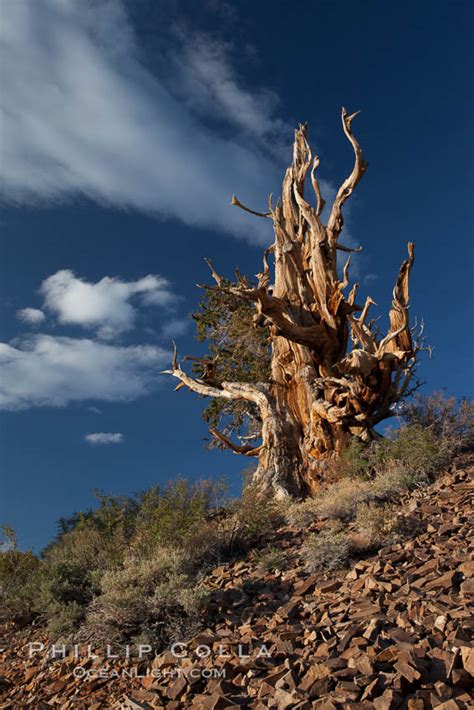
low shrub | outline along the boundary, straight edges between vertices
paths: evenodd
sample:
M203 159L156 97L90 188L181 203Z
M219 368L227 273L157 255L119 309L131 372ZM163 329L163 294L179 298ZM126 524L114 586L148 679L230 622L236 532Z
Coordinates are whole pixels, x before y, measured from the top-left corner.
M36 577L37 590L35 601L36 611L45 619L52 634L69 635L84 620L87 605L91 602L98 590L98 582L101 573L91 567L82 566L73 560L67 561L46 558L42 561Z
M286 519L289 524L303 530L317 520L328 519L341 522L348 522L355 517L358 504L372 497L372 485L368 482L345 478L330 485L319 493L315 498L299 502L293 502L286 509Z
M421 483L427 483L431 477L447 464L448 457L441 440L439 440L431 429L415 424L401 427L379 442L374 446L372 454L375 470L379 472L392 462L396 462L399 466L410 472L412 486Z
M378 474L382 473L386 467L396 465L409 471L413 484L426 482L447 463L453 451L446 449L444 441L438 438L432 429L423 427L418 424L410 424L388 432L385 438L378 440L367 445L355 440L351 441L342 453L340 458L335 464L336 475L340 478L346 478L367 481L371 480Z
M474 447L474 403L464 399L448 398L442 393L436 392L429 396L416 395L411 401L404 403L400 409L400 427L387 433L386 437L367 445L355 439L351 440L334 466L336 477L358 479L366 481L381 473L385 467L396 465L407 470L407 480L409 487L425 483L445 467L456 453Z
M342 451L339 459L334 462L333 467L337 477L365 480L370 480L373 475L374 467L373 453L376 443L368 445L353 437Z
M328 529L320 532L311 534L302 549L302 554L307 570L311 573L318 571L334 571L346 567L349 561L351 550L348 535L340 529Z
M350 547L353 554L361 554L376 550L384 546L392 544L398 540L398 518L396 514L396 507L388 505L380 505L373 502L359 504L355 520L355 529L350 535Z
M234 502L230 509L234 515L237 522L237 534L234 534L234 550L246 551L265 542L284 521L283 507L280 502L261 494L255 486L249 485L244 491L241 498Z
M205 480L190 482L185 479L179 479L170 483L162 490L155 486L140 496L140 504L135 523L135 533L131 544L136 554L150 556L154 550L164 546L184 548L207 521L211 512L223 504L226 487L224 481L213 481Z
M425 429L429 429L440 443L448 456L463 450L468 450L474 448L474 402L465 398L447 397L441 390L426 396L418 394L414 396L412 400L404 403L401 409L402 420L409 426L415 426Z
M318 515L322 519L327 518L343 522L347 522L351 520L355 517L358 505L369 498L371 494L371 487L369 482L358 481L351 479L342 479L329 487L316 498L316 508Z
M428 481L425 477L420 478L409 469L396 461L387 461L380 471L376 473L375 477L371 482L371 495L372 499L382 502L393 501L397 499L404 493Z
M43 607L42 615L46 620L49 633L54 639L69 639L76 631L85 618L85 607L77 602L59 603L50 600L46 609Z
M35 614L36 607L35 603L36 595L36 588L35 577L39 567L39 561L31 551L23 552L13 548L4 547L0 552L0 621L12 620L18 622L25 623L31 620Z
M275 531L284 521L284 511L281 503L261 494L251 485L244 490L241 498L229 503L224 514L216 518L212 525L212 531L206 530L206 536L211 532L210 543L208 550L209 555L214 555L214 559L223 562L257 547L264 545Z
M300 529L304 529L308 527L317 520L319 516L318 503L317 498L309 498L302 501L290 501L287 505L285 512L285 519L290 526Z
M206 592L197 586L195 577L189 573L188 559L180 551L163 548L156 551L153 559L127 558L120 569L105 571L100 583L100 592L90 605L78 637L90 641L117 642L130 641L137 637L150 639L156 647L162 647L181 632L189 631L197 626L200 610L207 597Z
M256 563L257 569L262 572L271 572L277 570L284 570L287 564L287 556L284 550L271 545L268 549L257 552L254 556L254 560Z

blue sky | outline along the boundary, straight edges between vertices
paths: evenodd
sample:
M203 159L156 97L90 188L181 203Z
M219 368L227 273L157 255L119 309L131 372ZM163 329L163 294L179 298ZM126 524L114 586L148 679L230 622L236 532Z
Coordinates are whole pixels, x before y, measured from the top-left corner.
M227 475L235 492L246 461L235 455L204 450L205 427L199 416L204 402L189 392L173 393L173 384L157 373L169 364L170 337L176 337L181 353L200 353L189 318L201 295L195 284L210 280L203 257L210 255L221 273L233 274L234 266L251 275L260 269L262 246L272 240L268 225L229 206L233 192L256 209L264 209L268 192L276 192L291 151L292 130L298 121L309 121L311 142L321 158L320 174L328 197L351 169L351 153L340 127L340 106L362 111L355 127L370 166L347 211L347 242L365 246L356 266L363 294L370 293L385 315L398 268L410 239L416 242L416 262L411 281L412 315L424 320L434 355L419 368L427 391L443 387L457 395L472 395L471 337L467 323L472 311L472 187L471 8L468 2L283 1L187 2L96 0L4 0L1 6L1 199L0 406L1 520L16 526L21 546L39 549L54 535L56 519L93 504L93 488L119 494L137 491L181 474L192 478Z

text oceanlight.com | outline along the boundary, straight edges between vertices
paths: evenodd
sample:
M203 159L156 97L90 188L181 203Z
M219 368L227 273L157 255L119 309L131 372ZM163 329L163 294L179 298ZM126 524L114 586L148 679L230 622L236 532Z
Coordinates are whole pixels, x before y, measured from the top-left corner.
M98 668L86 668L78 664L73 670L73 674L76 679L82 679L86 680L101 679L126 678L135 679L147 678L160 679L170 678L174 679L182 677L194 679L202 678L207 679L226 678L226 668L196 668L186 669L176 667L161 669L150 668L140 672L137 668L122 668L120 669L112 668L106 665Z

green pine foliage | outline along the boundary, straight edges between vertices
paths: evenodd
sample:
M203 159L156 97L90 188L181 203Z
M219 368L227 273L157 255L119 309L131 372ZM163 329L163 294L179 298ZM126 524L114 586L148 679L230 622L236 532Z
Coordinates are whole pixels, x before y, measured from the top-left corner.
M263 324L254 328L256 312L254 305L236 297L207 287L198 310L192 315L197 327L197 340L209 343L209 359L215 360L216 374L219 381L266 382L270 380L270 351L268 339L268 327ZM228 436L258 436L261 424L258 410L253 403L241 401L212 398L204 409L203 418L210 427L218 429ZM195 363L193 369L198 377L202 371L202 365ZM223 447L220 442L213 440L209 446Z

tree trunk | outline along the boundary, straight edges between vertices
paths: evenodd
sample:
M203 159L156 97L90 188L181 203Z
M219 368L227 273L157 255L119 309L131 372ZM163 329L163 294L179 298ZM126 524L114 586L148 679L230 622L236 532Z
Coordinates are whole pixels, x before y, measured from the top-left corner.
M300 126L295 135L293 160L284 177L281 198L274 208L270 196L268 213L257 213L244 206L234 197L232 203L260 217L273 219L275 242L265 251L262 272L257 274L258 286L252 287L238 274L238 285L228 285L208 262L218 289L255 304L254 327L269 326L271 351L271 382L250 384L221 382L213 370L212 381L192 379L180 368L175 355L170 373L194 391L210 396L248 400L259 407L262 424L262 443L258 447L234 445L225 435L213 430L212 434L235 452L260 459L254 479L260 487L279 496L288 495L303 497L314 494L325 477L329 461L338 456L351 437L367 442L378 436L373 428L377 423L393 414L394 405L411 392L409 388L421 343L413 342L408 320L408 277L414 258L413 244L408 244L408 258L401 266L393 293L389 330L383 338L367 320L369 308L374 303L369 296L362 307L355 302L358 284L354 284L348 294L350 255L340 273L337 261L338 252L360 251L343 246L338 240L343 227L342 207L362 177L367 167L360 146L350 130L355 114L349 116L343 108L342 117L343 129L354 151L355 160L352 172L339 188L325 225L322 221L323 200L316 175L319 159L313 159L306 137L306 126ZM306 201L304 188L309 173L315 196L315 206ZM272 286L268 256L274 254L274 280Z
M286 461L292 461L292 466L286 464L286 489L299 497L305 497L315 493L327 466L327 461L340 451L345 437L341 429L329 426L314 409L313 404L318 395L315 384L318 374L309 349L303 346L298 345L278 336L272 346L272 365L273 395L279 420L284 423L284 437L291 456L286 456ZM260 461L256 476L269 481L272 486L274 460L271 467L267 462Z

